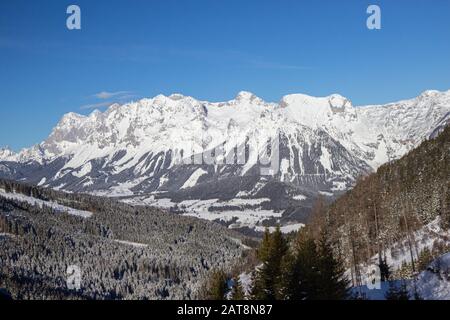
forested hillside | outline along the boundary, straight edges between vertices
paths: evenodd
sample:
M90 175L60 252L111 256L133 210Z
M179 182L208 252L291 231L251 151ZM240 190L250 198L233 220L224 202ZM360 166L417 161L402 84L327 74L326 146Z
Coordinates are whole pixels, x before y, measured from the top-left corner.
M235 275L231 292L227 294L223 276L216 276L210 279L211 287L209 296L216 299L226 296L233 298L244 296L249 299L280 300L375 299L401 300L416 299L448 299L448 255L442 254L450 251L450 194L449 190L450 182L450 127L446 127L438 137L424 142L416 149L397 161L384 165L375 173L360 179L354 188L329 206L323 198L318 198L313 208L312 216L308 225L293 235L282 235L279 228L271 234L267 229L256 253L260 264L247 274ZM382 283L381 290L369 290L365 285L374 264L378 264Z
M361 179L354 188L332 204L325 215L317 214L312 220L312 229L326 229L332 238L336 252L344 258L348 266L351 266L353 284L360 284L361 274L360 266L375 258L381 266L391 263L401 256L406 256L413 273L418 270L417 262L421 257L425 248L435 256L444 251L450 240L440 232L450 228L450 129L448 125L438 137L424 142L401 159L381 166L377 172Z
M66 193L4 180L0 180L0 288L6 288L13 298L136 299L224 298L281 299L344 299L352 297L348 286L362 286L366 265L379 264L383 280L406 279L425 269L432 260L450 250L450 171L450 127L446 127L436 138L428 140L399 160L384 165L375 173L360 179L354 188L328 207L319 197L314 207L310 223L295 236L283 236L278 227L272 235L267 230L256 254L257 259L247 271L253 276L244 291L242 282L243 257L254 256L243 243L248 240L217 224L164 212L154 208L134 206L108 199L87 195ZM66 268L71 265L79 266L82 271L81 290L68 290ZM236 281L231 291L227 294L229 275ZM392 296L396 298L402 295L394 292Z
M214 223L167 213L160 210L147 207L135 207L109 199L77 194L70 194L7 181L0 181L0 288L4 288L16 299L51 299L62 298L85 299L168 299L195 298L203 280L209 271L215 268L230 269L243 253L242 237ZM66 282L68 275L67 268L72 265L80 267L81 275L81 290L69 290Z

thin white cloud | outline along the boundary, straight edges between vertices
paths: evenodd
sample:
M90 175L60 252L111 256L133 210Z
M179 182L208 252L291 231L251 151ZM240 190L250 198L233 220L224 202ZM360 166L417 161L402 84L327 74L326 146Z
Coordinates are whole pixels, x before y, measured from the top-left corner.
M116 97L125 96L129 96L133 93L130 91L123 91L111 92L104 91L94 94L94 98L95 97L99 99L110 99Z
M92 104L89 104L81 106L80 109L84 110L89 109L93 109L105 107L109 107L117 102L107 101L109 102L104 102Z
M84 105L80 107L81 110L101 108L110 106L114 104L122 104L127 102L133 99L139 97L131 91L120 91L114 92L102 91L91 96L92 97L99 100L107 100L109 101L97 102L93 103Z

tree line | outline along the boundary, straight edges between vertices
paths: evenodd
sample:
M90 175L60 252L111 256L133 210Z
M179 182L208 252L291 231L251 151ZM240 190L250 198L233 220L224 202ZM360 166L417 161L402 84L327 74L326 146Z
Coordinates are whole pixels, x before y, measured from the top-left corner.
M341 260L334 256L332 246L325 232L321 233L320 238L315 240L310 231L305 229L291 239L285 237L278 228L272 233L266 230L257 252L260 263L252 274L251 288L246 292L239 278L228 279L225 272L217 270L212 273L203 293L203 298L208 299L221 300L225 298L236 300L250 299L255 300L340 300L350 298L349 283L345 275L345 270ZM231 289L226 283L232 282Z
M293 300L317 300L357 298L350 293L349 287L363 286L363 267L372 264L375 256L381 273L381 281L409 278L421 271L436 257L445 252L450 251L450 239L436 235L431 248L419 249L419 242L427 239L418 239L415 232L432 222L437 222L442 231L450 229L450 126L447 126L436 138L427 140L399 160L388 163L380 167L375 173L360 178L353 189L349 191L330 205L326 204L323 198L319 197L314 205L308 225L292 239L285 239L278 228L272 235L266 231L257 252L260 264L253 273L250 291L245 293L237 277L230 281L234 284L230 293L229 279L223 271L215 271L204 288L203 297L212 299L235 298L270 300L274 299ZM391 285L386 295L387 300L405 300L411 298L404 285L399 286ZM401 254L409 258L399 270L393 270L387 261ZM400 244L405 244L403 248L398 248ZM421 298L416 294L415 299Z
M242 245L243 237L215 223L172 214L151 207L136 207L106 198L71 194L24 185L15 182L0 180L0 188L8 192L14 192L84 210L90 210L94 214L88 219L57 211L49 206L37 206L27 202L0 197L0 288L6 289L14 299L195 299L198 295L199 285L206 277L209 271L215 268L229 270L234 263L242 258L244 249ZM69 290L66 283L67 276L66 271L69 265L78 265L82 272L81 290L77 291ZM131 244L117 242L126 241Z

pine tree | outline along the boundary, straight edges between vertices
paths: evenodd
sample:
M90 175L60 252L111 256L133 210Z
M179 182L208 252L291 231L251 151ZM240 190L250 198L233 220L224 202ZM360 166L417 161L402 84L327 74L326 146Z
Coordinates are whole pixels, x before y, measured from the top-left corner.
M425 270L432 261L433 260L433 256L430 250L426 247L425 247L420 254L418 260L418 270L420 271Z
M391 274L390 266L387 264L386 259L380 259L379 267L381 275L381 281L389 281Z
M292 273L296 275L296 281L292 283L289 291L293 293L292 298L298 300L314 300L319 298L318 290L320 285L319 280L319 263L317 246L314 240L309 235L301 233L297 243L296 254L296 261L294 265L296 269Z
M208 285L207 283L206 291L203 295L205 300L224 300L227 293L228 288L227 283L227 276L223 270L216 270L212 272Z
M236 278L238 279L234 279L234 284L232 288L231 296L231 300L245 300L245 294L240 279Z
M349 297L349 293L348 289L349 283L344 274L345 269L342 261L334 257L332 248L326 236L326 233L322 232L320 240L316 242L307 231L299 232L299 234L292 254L286 254L283 259L281 270L282 277L280 283L281 287L279 291L280 298L294 300L334 300L345 299Z
M270 232L268 228L266 228L264 233L263 238L258 249L257 250L257 256L260 261L265 261L268 259L269 255L270 248L271 242L271 236Z
M302 290L302 283L303 283L301 267L297 255L287 253L283 258L281 266L281 274L280 278L279 287L277 291L277 299L284 300L302 300L305 296Z
M313 238L320 238L321 229L322 230L326 224L327 204L323 195L319 194L319 195L315 200L313 204L310 216L308 223L308 231Z
M349 282L345 275L345 269L342 262L334 257L332 248L327 238L326 232L322 232L321 238L317 249L319 263L318 264L318 294L317 298L320 300L340 300L348 298L349 294L348 288Z
M318 296L319 270L319 262L317 252L317 247L314 241L307 232L301 231L298 235L294 245L293 252L285 255L282 262L281 271L280 287L278 291L279 299L292 300L297 300L316 299Z
M279 225L271 235L267 229L258 252L258 257L261 259L262 265L256 272L253 283L254 283L252 291L252 297L257 300L273 300L277 298L280 285L281 262L288 249L286 241L283 236L279 227Z

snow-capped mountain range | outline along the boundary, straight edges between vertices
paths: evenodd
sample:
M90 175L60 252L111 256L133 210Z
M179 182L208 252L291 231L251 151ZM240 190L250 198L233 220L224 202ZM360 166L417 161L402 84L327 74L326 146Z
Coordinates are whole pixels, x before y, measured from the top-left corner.
M213 103L177 94L166 97L162 95L122 105L113 105L104 112L95 111L87 116L71 113L65 115L44 142L18 153L5 149L0 149L0 176L73 192L87 192L111 196L127 197L127 201L141 202L163 206L213 220L219 219L240 225L252 225L270 217L287 221L303 221L317 193L332 196L350 188L358 177L374 170L385 162L399 158L425 139L435 136L450 120L450 92L426 91L417 98L384 105L354 107L349 99L336 94L319 98L298 94L284 96L279 103L268 103L248 92L241 92L232 101ZM249 151L253 141L275 141L279 142L278 170L267 176L261 174L258 156ZM213 161L190 162L180 163L180 159L210 151L222 146L222 152L210 152ZM245 163L227 162L222 160L235 152L234 160L239 154L239 149L245 155Z

